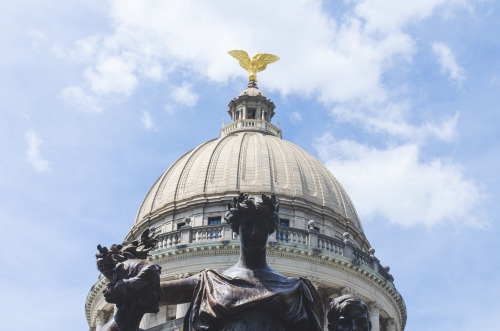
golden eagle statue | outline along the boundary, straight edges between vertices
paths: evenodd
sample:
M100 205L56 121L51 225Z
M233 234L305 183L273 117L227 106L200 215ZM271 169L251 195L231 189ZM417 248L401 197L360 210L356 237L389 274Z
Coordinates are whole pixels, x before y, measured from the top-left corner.
M252 80L257 81L256 77L256 73L265 70L268 64L278 61L280 59L278 56L270 54L263 54L258 52L253 55L252 58L249 57L246 51L240 50L233 50L228 52L232 56L239 61L240 66L249 72L249 79Z

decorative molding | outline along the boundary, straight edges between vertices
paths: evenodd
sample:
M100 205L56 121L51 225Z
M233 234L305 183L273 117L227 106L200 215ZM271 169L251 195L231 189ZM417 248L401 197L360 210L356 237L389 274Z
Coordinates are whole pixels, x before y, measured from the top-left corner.
M356 295L357 293L357 291L353 288L348 286L341 288L341 295Z
M316 276L313 276L309 275L305 277L305 278L310 281L313 286L314 286L317 291L321 282L320 278Z
M386 321L386 330L389 331L396 331L397 329L397 323L395 319L393 318L388 318Z
M382 306L377 302L373 301L368 304L370 316L375 315L379 315L380 311L382 308Z

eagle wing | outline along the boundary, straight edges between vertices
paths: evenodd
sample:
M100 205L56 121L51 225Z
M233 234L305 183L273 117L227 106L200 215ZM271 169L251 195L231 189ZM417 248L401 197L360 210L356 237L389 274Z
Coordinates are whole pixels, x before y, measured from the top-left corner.
M247 52L242 50L233 50L228 52L231 56L238 60L241 67L248 71L250 70L250 62L251 62Z
M256 68L256 72L259 72L265 70L268 64L278 61L280 59L278 56L270 54L260 54L260 55L257 62Z

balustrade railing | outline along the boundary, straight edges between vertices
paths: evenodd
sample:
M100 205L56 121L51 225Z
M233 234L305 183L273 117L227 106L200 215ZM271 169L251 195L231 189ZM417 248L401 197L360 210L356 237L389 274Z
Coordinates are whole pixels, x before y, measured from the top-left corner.
M344 248L344 242L341 240L323 235L319 234L321 235L318 235L318 239L319 249L328 251L338 255L344 255L343 246Z
M344 241L311 231L283 226L279 226L274 235L277 242L306 247L328 252L351 259L353 264L367 267L372 269L379 273L385 279L392 282L393 278L386 268L381 266L377 259L351 244L346 244ZM228 224L219 224L196 227L184 227L178 230L161 234L158 239L156 250L162 250L172 248L182 244L197 243L226 240L237 240L238 236L230 230Z
M302 245L307 246L308 244L308 231L289 227L279 227L275 234L276 240L279 242L286 242L286 243Z
M175 231L174 231L162 234L163 235L159 236L156 249L159 250L165 249L177 246L180 242L180 231L179 230Z
M221 129L220 136L224 136L231 132L251 128L256 128L270 133L281 138L282 136L281 130L270 123L266 121L262 120L250 119L238 119L225 126Z
M198 243L199 242L204 242L214 240L220 240L222 237L223 230L223 226L221 225L211 225L213 226L208 226L196 227L191 229L191 234L192 242Z
M354 263L369 267L371 267L372 263L372 258L366 253L358 249L355 249L353 252L353 261Z

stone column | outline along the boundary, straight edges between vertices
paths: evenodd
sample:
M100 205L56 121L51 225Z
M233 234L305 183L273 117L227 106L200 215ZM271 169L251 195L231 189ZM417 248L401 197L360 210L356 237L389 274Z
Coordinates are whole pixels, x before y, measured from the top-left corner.
M390 318L387 320L386 329L388 331L397 331L397 324L395 319L394 318Z
M98 310L96 316L96 331L97 331L106 324L107 316L107 312L103 310Z
M380 331L380 324L379 320L380 312L380 305L376 302L372 302L368 305L369 309L369 316L372 326L371 331Z

